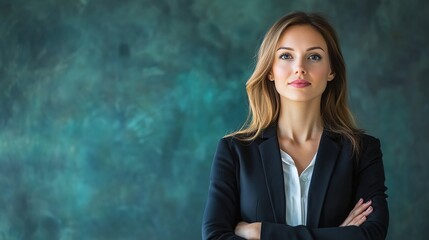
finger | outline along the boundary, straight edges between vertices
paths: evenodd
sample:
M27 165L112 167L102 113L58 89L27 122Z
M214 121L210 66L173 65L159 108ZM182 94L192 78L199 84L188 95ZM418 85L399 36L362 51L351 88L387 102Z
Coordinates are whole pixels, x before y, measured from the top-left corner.
M352 214L353 216L353 212L357 210L363 203L363 199L361 197L359 200L350 212L345 221L349 222L350 221L353 219Z
M353 226L359 226L364 222L365 222L367 218L364 216L364 217L359 218L361 219L357 219L357 220L352 222L349 226L355 225Z
M361 197L349 214L341 226L349 224L357 214L354 213L357 211L358 211L359 207L362 206L363 202L363 200Z
M366 218L362 217L359 219L356 218L351 221L347 226L356 226L361 222L363 221L361 220Z
M369 207L372 202L370 201L363 203L363 199L361 198L356 204L355 206L347 217L346 220L339 226L346 226L352 223L352 220L354 224L357 220L356 219L360 220L363 216L367 216L368 214L372 212L372 207L371 210L369 212L365 212L369 210Z
M374 208L370 207L369 208L357 216L352 219L346 226L353 225L359 226L360 225L366 220L368 215L372 213L373 209Z
M353 216L357 216L367 210L368 208L371 204L372 203L370 199L369 201L366 201L368 202L362 204L356 208L357 209L352 210L352 214Z
M361 197L358 202L356 204L354 208L356 208L363 204L363 200Z
M367 209L356 216L354 217L352 221L357 219L361 219L360 218L368 216L371 212L372 214L373 209L370 205Z

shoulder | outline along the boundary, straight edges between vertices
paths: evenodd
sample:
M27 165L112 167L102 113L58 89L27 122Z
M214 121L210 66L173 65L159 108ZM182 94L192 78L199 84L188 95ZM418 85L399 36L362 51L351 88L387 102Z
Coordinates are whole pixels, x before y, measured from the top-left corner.
M363 131L356 133L354 138L359 147L359 149L363 150L368 147L373 146L380 146L380 140L377 138ZM328 131L327 132L328 136L330 136L334 141L343 146L353 145L351 139L343 135L338 134Z
M352 156L357 156L359 159L368 154L372 154L376 153L378 155L381 151L381 145L379 139L363 131L356 132L353 138L348 137L344 135L332 132L328 130L326 132L330 139L334 141L343 151L350 152Z
M251 162L253 158L260 155L257 152L257 146L254 142L244 141L237 138L233 136L228 136L219 139L216 151L215 152L213 161L212 166L212 170L211 179L223 179L235 176L237 169L239 169L243 159L246 159L246 162Z
M248 140L247 141L246 136L235 135L231 135L233 136L226 136L220 139L219 142L219 146L226 147L228 147L230 150L236 148L243 148L255 146L259 145L260 139L259 141L259 137L255 137L257 138L253 140Z
M257 137L253 140L248 140L241 138L235 134L231 136L227 136L222 138L218 141L217 151L216 152L220 154L228 155L235 159L246 159L255 157L259 155L259 149L260 145L263 141L262 137Z
M359 137L362 144L367 143L365 144L379 142L381 141L377 138L373 136L366 133L363 133L359 134Z
M381 144L379 139L371 135L364 133L362 133L359 137L359 148L358 157L360 164L361 165L365 166L369 164L372 164L379 161L381 162L382 161L382 157Z
M233 133L227 135L220 140L223 141L227 142L232 145L245 146L251 146L258 145L267 139L277 135L276 133L277 127L276 123L273 123L268 126L259 130L252 130L246 129L237 131Z
M271 152L276 150L274 149L279 149L277 138L276 127L275 125L271 125L268 127L263 129L257 133L252 132L236 133L228 135L220 139L218 146L217 151L227 153L239 160L246 160L247 162L252 161L249 159L259 159L261 150L269 147Z
M359 140L360 148L364 151L368 149L374 148L378 148L379 149L381 147L380 140L377 138L373 136L366 133L363 133L359 135Z

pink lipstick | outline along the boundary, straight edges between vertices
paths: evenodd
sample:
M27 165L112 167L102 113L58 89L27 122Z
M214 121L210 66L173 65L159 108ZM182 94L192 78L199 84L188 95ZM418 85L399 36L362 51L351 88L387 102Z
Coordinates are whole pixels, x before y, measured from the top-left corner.
M289 83L288 84L288 85L298 88L303 88L307 87L311 85L311 83L306 80L302 79L297 79Z

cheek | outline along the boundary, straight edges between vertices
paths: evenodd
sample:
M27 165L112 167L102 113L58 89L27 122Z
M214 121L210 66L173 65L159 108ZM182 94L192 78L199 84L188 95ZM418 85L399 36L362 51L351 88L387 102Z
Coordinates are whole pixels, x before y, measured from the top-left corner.
M273 66L273 72L275 77L278 76L276 77L287 75L291 73L291 71L292 71L290 66L286 64L275 63Z
M316 75L319 78L327 79L330 73L330 69L329 66L314 66L311 70L311 71L315 77Z

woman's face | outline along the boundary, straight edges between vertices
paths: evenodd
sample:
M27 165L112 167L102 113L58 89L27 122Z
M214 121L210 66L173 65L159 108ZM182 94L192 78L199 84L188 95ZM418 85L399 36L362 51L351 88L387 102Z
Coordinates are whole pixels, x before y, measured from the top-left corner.
M328 81L331 81L335 75L331 70L328 49L325 41L321 34L310 25L297 25L287 28L281 36L277 45L272 70L269 75L269 79L275 82L275 86L277 91L283 100L300 101L300 102L316 100L320 100Z

